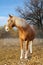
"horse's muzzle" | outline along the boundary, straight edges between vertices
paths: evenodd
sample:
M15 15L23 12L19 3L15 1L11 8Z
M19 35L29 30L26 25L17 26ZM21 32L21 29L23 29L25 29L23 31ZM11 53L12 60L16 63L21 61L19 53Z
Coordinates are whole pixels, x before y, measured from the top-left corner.
M6 33L7 32L9 31L9 27L7 25L5 28Z

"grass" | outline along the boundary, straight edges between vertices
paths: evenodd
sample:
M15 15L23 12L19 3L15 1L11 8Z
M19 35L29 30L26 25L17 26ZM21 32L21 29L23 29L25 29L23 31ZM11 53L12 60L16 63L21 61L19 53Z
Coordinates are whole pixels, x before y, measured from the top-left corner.
M24 59L20 60L20 48L19 39L17 38L15 39L12 38L8 39L0 39L0 65L43 65L43 41L42 39L40 43L40 39L35 40L37 39L35 39L33 43L33 51L32 56L29 52L28 57L28 59ZM36 41L38 42L35 42Z

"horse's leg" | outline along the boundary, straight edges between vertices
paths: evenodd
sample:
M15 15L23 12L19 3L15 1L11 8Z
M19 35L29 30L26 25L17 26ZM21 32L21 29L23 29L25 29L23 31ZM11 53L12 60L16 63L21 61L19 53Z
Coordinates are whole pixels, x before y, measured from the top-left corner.
M21 53L20 59L24 58L23 57L23 41L24 40L20 39L20 43Z
M29 42L29 48L31 54L32 52L32 41Z
M29 41L27 41L26 46L25 58L29 57L28 56L28 45Z

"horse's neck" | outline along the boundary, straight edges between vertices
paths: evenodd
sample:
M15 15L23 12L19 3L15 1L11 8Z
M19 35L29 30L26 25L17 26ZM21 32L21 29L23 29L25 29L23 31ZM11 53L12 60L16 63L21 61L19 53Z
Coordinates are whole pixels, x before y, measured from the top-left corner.
M25 31L29 28L29 25L24 26L26 27L18 26L16 26L20 32Z
M25 27L26 27L27 22L25 21L27 20L17 17L14 16L13 18L16 26Z
M34 28L28 24L24 27L20 26L15 26L21 31L26 31L32 29L30 30L34 30Z
M16 27L20 30L24 30L28 28L29 26L29 25L26 21L25 19L19 18L14 16L15 23L15 27Z
M23 31L23 27L19 26L15 26L19 31Z

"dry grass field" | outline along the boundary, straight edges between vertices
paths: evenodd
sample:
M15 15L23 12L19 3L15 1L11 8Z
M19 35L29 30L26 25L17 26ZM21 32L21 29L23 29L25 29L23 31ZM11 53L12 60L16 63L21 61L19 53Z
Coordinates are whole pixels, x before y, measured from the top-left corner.
M19 56L20 58L20 46L19 39L17 38L13 39L15 38L8 38L10 39L7 38L5 39L0 39L0 65L43 65L43 39L35 39L33 42L33 51L32 56L29 52L28 55L28 59L24 59L20 60Z
M2 29L1 27L0 32L0 65L43 65L43 32L39 31L38 29L37 34L36 38L37 37L33 42L33 51L32 56L29 52L28 55L28 59L24 59L24 57L21 61L20 58L20 45L18 37L18 31L10 30L12 31L6 32L3 27ZM24 43L24 48L25 46L25 41ZM40 33L39 34L39 32L40 32Z

